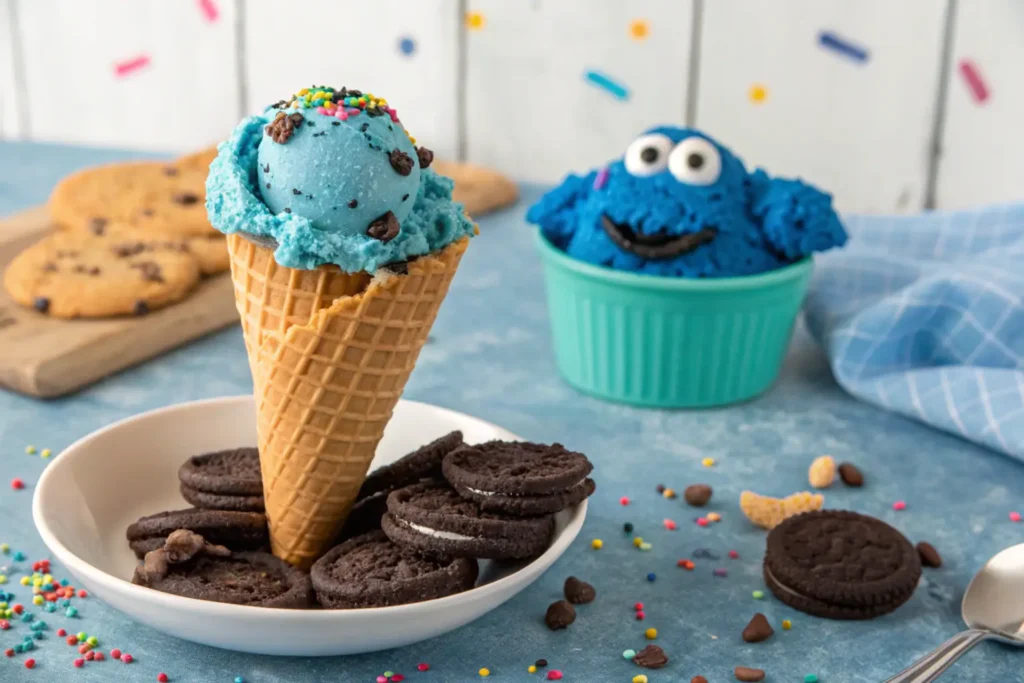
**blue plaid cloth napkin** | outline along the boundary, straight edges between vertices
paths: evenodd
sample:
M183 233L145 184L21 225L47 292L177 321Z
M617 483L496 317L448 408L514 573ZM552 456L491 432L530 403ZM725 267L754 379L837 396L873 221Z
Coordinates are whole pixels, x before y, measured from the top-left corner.
M852 395L1024 460L1024 203L965 211L929 213L915 216L851 216L843 219L851 238L845 249L820 255L805 310L810 332L825 348L837 381Z

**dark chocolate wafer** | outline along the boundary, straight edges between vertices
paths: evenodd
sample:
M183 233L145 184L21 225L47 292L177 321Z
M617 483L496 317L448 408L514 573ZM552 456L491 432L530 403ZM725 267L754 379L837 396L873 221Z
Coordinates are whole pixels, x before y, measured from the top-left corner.
M333 548L312 566L311 580L320 604L326 608L361 608L390 606L424 601L452 595L472 588L478 576L478 566L475 560L461 558L438 560L428 558L393 543L380 530L349 540Z
M202 508L260 512L264 510L262 481L258 449L249 447L219 451L190 457L179 470L179 479L182 496L192 505Z
M442 462L448 454L464 444L462 431L454 431L425 445L394 462L376 469L366 477L360 489L357 500L361 500L381 493L385 493L428 479L439 479L442 475Z
M167 511L143 517L130 525L126 532L129 545L138 558L142 558L146 553L161 547L169 534L178 529L186 529L198 533L211 543L224 546L234 551L241 551L266 549L269 542L266 518L263 513L197 509L190 508L181 510Z

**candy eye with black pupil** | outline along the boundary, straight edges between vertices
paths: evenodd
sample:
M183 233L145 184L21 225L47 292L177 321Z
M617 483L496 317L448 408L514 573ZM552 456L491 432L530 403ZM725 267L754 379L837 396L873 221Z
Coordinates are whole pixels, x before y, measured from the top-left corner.
M711 185L720 178L722 163L720 153L713 143L701 136L691 136L681 141L672 149L668 159L668 169L677 180L688 185L701 186Z
M631 175L641 177L652 176L665 170L673 144L669 137L659 134L648 134L639 137L630 144L624 155L623 162L626 169Z

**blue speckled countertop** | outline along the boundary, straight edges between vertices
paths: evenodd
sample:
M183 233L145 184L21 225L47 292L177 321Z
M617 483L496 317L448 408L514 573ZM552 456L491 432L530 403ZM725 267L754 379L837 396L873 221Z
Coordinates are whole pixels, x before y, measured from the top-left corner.
M599 486L580 540L545 576L508 604L459 631L407 649L347 658L305 659L258 657L197 646L137 625L91 598L80 602L80 618L45 614L51 628L33 655L39 664L31 672L22 666L25 655L0 659L0 681L149 682L163 670L173 682L229 683L239 674L249 682L373 682L385 669L404 674L410 683L474 681L480 667L490 668L493 682L537 680L526 668L541 656L564 673L564 682L627 682L645 672L651 683L686 681L700 673L712 683L731 681L736 664L766 669L769 683L796 682L812 672L824 683L880 682L960 629L959 600L972 573L994 552L1024 540L1024 525L1008 521L1009 510L1024 509L1024 468L1009 459L854 401L837 387L820 352L799 333L781 381L767 397L735 408L698 412L647 411L608 404L576 394L558 379L550 351L540 269L521 206L481 220L482 235L471 247L406 391L406 396L477 415L535 440L559 440L591 456ZM893 523L914 541L930 540L945 557L943 569L928 570L913 600L893 615L865 623L832 622L808 617L767 598L756 602L765 533L748 525L737 508L738 493L746 488L782 495L805 488L807 464L823 452L860 465L869 481L861 491L836 487L826 493L826 506L870 513ZM0 391L0 539L35 560L46 554L29 515L32 488L46 462L23 452L28 443L58 451L85 434L122 417L171 403L249 391L251 381L239 330L232 327L61 400L43 402ZM0 215L38 203L61 176L81 166L131 156L125 153L5 142L0 145ZM982 644L941 680L967 682L1021 680L1022 657L996 644ZM542 623L543 612L570 573L594 583L599 595L568 630L552 633ZM108 661L74 669L75 651L53 634L60 627L97 635L105 647L119 647L136 657L131 665ZM666 500L654 492L659 483L680 489L699 480L715 486L712 509L723 514L722 522L700 529L682 500ZM623 649L644 647L647 627L655 627L672 663L664 670L644 672L620 657ZM777 627L775 638L761 644L745 645L739 634L755 611L763 611ZM0 565L13 563L7 588L29 603L28 591L16 582L26 565L0 555ZM697 548L711 549L721 560L698 559L692 573L675 566ZM638 552L621 530L628 520L654 548ZM0 634L0 649L20 642L27 628L20 622ZM646 603L647 620L633 621L633 603ZM29 488L14 492L7 483L22 476ZM680 522L675 532L661 526L666 517ZM897 498L908 502L903 513L890 508ZM603 538L603 550L590 550L592 538ZM432 664L428 674L415 671L421 660ZM778 629L783 618L793 620L792 631ZM700 464L705 456L717 460L710 470ZM712 574L719 566L729 570L723 579ZM527 202L538 190L525 188Z

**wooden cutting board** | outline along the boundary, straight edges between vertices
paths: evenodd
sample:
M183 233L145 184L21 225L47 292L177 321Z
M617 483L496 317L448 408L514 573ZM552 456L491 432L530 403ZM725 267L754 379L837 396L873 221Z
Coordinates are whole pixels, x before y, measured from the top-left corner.
M238 321L229 273L204 279L188 298L176 304L141 317L94 320L63 320L52 318L15 304L0 285L0 385L38 397L60 396L220 328ZM23 249L50 230L49 218L45 207L37 207L0 221L0 271Z

